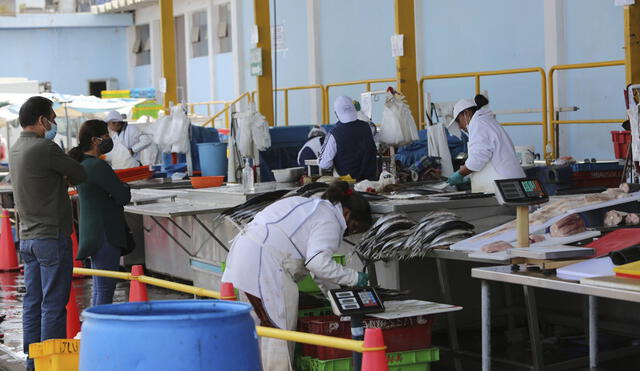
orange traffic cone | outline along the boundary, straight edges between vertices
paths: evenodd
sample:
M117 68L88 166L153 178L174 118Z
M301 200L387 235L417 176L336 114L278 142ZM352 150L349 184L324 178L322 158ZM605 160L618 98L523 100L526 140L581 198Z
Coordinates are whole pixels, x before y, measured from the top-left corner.
M80 330L81 327L79 319L79 312L73 287L71 287L69 298L69 300L66 306L67 315L66 326L67 339L73 339Z
M76 260L76 258L78 254L78 239L77 234L75 228L75 223L72 223L72 232L71 236L73 252L73 265L74 267L83 268L83 264L81 260ZM89 276L82 275L78 274L74 274L73 277L76 278L84 278Z
M130 289L129 302L143 302L148 301L148 298L146 284L140 282L136 280L131 280L130 285ZM131 272L132 276L137 276L144 275L144 273L142 265L133 265Z
M364 341L364 347L373 350L368 350L363 352L361 369L371 371L389 371L386 354L382 331L380 328L369 328L365 330Z
M221 295L220 299L225 300L235 301L237 299L234 288L232 283L228 282L221 282L220 291L220 295Z
M17 255L11 229L11 224L8 211L3 209L1 217L0 238L0 271L11 271L19 269Z

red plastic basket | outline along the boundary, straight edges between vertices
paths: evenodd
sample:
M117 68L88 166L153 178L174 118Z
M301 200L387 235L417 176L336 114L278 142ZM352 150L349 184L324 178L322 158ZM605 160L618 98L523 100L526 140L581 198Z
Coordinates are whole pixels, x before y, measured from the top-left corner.
M395 352L415 350L429 348L431 344L431 329L435 320L435 316L416 316L412 317L392 320L386 320L370 317L365 318L364 322L365 328L382 328L384 340L388 352ZM298 327L300 331L343 338L351 338L350 321L343 321L337 316L324 316L301 318ZM303 355L325 360L351 357L350 351L305 344L303 348Z
M614 152L617 159L626 159L630 147L631 139L631 131L611 131L613 145L614 147Z

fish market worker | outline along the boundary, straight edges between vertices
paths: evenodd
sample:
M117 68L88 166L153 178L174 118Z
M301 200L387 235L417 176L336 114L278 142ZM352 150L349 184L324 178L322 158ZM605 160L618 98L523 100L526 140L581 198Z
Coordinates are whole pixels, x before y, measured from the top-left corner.
M365 198L351 190L346 182L339 181L332 184L320 198L288 197L277 201L257 214L253 220L233 242L222 281L231 283L248 297L262 326L291 330L295 330L298 314L298 288L296 284L310 272L318 280L344 286L365 286L368 282L368 275L342 266L333 260L332 256L338 249L345 233L357 233L368 229L372 221L370 206ZM294 343L263 337L261 341L262 369L272 371L290 370Z
M359 120L354 102L349 96L339 96L334 103L334 110L339 121L327 136L318 160L321 169L329 169L334 168L338 175L343 176L349 175L358 181L365 180L377 180L377 150L369 123Z
M505 130L496 119L494 113L486 106L489 102L487 98L482 95L476 95L475 100L463 99L454 104L454 119L462 130L469 134L468 151L468 158L463 166L448 178L447 182L452 185L458 185L468 181L465 177L469 176L473 192L495 193L495 179L524 178L525 174L516 155L513 143Z
M127 121L123 118L123 115L116 111L110 111L107 115L106 119L114 144L120 143L127 149L132 157L140 162L140 152L142 151L151 145L153 139L151 135L147 134L141 133L139 129L134 126L129 125Z
M301 149L298 153L297 162L300 167L305 167L307 166L305 162L307 160L314 160L318 158L322 149L322 148L326 134L325 130L319 126L315 126L309 131L307 140Z

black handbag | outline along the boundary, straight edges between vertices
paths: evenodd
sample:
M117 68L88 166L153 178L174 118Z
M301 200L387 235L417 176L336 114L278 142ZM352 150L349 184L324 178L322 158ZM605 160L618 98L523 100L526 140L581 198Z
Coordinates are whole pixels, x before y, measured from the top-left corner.
M124 256L130 254L135 249L136 245L134 237L128 225L125 220L124 227L125 225L125 236L126 242L125 246L122 250L121 252L121 256Z

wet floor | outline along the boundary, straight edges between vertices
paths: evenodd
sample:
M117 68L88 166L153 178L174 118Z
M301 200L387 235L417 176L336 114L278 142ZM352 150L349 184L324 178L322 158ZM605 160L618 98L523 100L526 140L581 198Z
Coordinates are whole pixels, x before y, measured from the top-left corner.
M22 303L25 292L24 279L22 272L0 272L0 353L6 353L0 356L5 363L22 363L18 361L24 358L22 338ZM91 305L92 278L73 278L73 288L80 312ZM194 296L147 285L149 300L189 299ZM128 301L129 281L121 281L117 285L114 297L114 303Z

